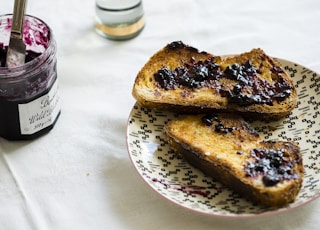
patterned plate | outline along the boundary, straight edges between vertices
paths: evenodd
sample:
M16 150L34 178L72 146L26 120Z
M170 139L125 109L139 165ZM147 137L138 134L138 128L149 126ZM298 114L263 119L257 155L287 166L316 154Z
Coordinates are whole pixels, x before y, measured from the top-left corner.
M209 177L205 176L202 172L191 166L172 152L162 132L164 123L180 115L167 112L159 112L142 107L136 104L133 108L128 119L127 136L127 144L130 157L134 166L145 181L158 193L169 200L183 207L205 214L227 217L248 217L260 215L274 214L295 208L314 200L320 196L320 148L317 147L320 143L320 75L306 68L288 61L277 59L296 83L299 98L298 106L294 110L291 115L280 121L264 123L260 122L253 122L252 126L267 140L275 140L296 141L300 146L302 151L305 170L305 174L303 186L295 202L283 208L277 209L267 208L253 204Z

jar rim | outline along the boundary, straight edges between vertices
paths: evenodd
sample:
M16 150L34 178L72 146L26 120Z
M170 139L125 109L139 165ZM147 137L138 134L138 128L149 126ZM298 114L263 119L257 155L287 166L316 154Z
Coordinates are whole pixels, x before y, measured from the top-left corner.
M0 81L3 80L12 80L19 76L21 72L26 72L27 69L33 69L42 64L47 58L44 58L44 56L48 56L49 57L48 53L52 51L51 47L56 46L51 27L41 19L37 17L32 15L27 14L26 13L25 18L29 18L34 19L44 25L48 30L48 41L47 46L46 46L44 51L40 53L40 55L22 65L13 67L1 67L0 65ZM12 18L13 14L2 14L1 16L0 14L0 19L3 18ZM56 52L56 50L53 51L54 52Z

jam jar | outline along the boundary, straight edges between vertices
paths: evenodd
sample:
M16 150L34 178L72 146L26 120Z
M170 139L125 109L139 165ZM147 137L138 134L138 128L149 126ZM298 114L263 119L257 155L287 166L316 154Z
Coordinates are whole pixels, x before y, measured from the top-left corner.
M24 65L13 67L6 67L5 64L11 29L12 19L12 15L0 15L0 136L9 140L16 140L33 139L47 132L53 128L60 114L60 105L59 88L57 74L57 61L56 56L57 46L51 28L44 22L38 18L28 15L24 16L23 40L26 45L26 57Z

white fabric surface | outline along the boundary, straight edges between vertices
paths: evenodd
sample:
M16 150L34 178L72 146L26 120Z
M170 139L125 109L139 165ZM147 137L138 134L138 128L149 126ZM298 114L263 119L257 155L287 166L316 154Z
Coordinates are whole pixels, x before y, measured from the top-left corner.
M300 208L275 216L244 219L226 219L203 215L182 208L169 202L157 194L139 177L128 156L126 144L126 125L128 116L135 101L130 94L136 74L153 53L172 41L181 40L188 44L218 55L240 53L259 46L272 56L278 57L298 63L320 73L320 0L271 0L265 1L243 0L181 0L143 1L146 19L146 27L139 36L129 41L117 42L104 39L96 34L93 27L94 19L94 0L45 0L28 0L27 13L41 18L52 27L58 46L58 72L62 109L62 113L55 127L50 133L32 141L21 141L11 142L0 138L0 229L44 230L49 229L154 229L256 229L320 229L320 199L316 200ZM12 12L13 0L0 0L0 14Z

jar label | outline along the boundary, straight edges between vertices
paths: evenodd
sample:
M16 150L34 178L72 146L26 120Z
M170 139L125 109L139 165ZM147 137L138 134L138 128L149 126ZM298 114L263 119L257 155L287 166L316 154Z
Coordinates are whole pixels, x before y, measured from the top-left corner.
M60 111L60 98L58 92L58 81L57 79L48 93L28 103L18 105L20 124L20 130L22 135L28 135L33 134L53 124L57 117Z

